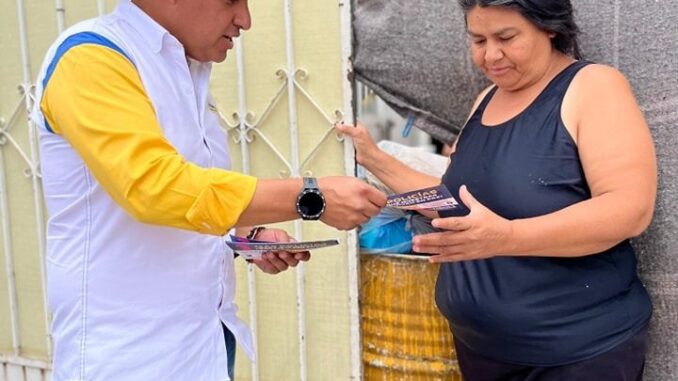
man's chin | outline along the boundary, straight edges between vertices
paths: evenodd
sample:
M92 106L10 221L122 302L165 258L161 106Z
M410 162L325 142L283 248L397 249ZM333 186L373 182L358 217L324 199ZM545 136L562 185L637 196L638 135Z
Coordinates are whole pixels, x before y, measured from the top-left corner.
M227 56L227 52L222 53L224 54L215 55L217 56L213 57L212 62L219 63L220 63L226 60Z
M200 62L207 63L211 62L218 63L223 62L227 57L227 52L229 51L213 51L198 57L196 57L189 54L187 56L192 58Z

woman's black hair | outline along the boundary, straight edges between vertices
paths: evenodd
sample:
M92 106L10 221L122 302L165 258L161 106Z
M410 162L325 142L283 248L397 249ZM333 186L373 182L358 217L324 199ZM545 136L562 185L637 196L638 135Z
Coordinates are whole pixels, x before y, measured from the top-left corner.
M566 54L572 55L575 59L582 59L577 38L579 30L574 20L573 8L570 0L457 0L466 15L475 6L485 7L498 6L507 7L516 10L524 17L540 29L547 32L553 32L555 36L552 40L552 46L557 50Z

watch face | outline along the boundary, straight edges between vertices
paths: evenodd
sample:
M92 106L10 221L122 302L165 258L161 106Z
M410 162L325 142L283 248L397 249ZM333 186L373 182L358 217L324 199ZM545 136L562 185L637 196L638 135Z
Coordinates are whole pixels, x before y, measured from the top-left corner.
M300 196L298 203L298 208L303 217L305 216L310 217L319 216L324 209L325 203L323 198L320 194L315 191L308 191Z

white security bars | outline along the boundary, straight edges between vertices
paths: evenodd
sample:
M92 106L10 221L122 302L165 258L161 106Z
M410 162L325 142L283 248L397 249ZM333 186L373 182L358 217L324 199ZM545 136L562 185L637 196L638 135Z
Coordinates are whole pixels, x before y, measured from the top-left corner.
M277 70L275 74L280 80L281 84L266 106L260 117L255 120L253 114L247 110L245 82L245 71L242 37L236 43L236 53L238 80L239 111L233 115L235 123L229 122L227 117L220 113L222 121L235 136L236 142L240 147L243 172L250 173L250 151L248 145L252 143L254 133L264 142L285 166L290 176L295 177L302 176L301 171L317 153L321 145L334 133L333 124L343 118L343 113L337 109L333 115L327 115L312 96L300 82L308 78L309 74L306 70L297 68L294 59L292 0L285 0L284 5L286 68ZM358 283L357 238L353 231L348 237L351 314L351 378L358 381L361 377L360 338L358 302ZM307 157L302 162L299 153L299 133L297 111L297 94L302 95L317 111L327 123L327 130ZM260 128L271 112L280 102L286 91L288 96L288 124L291 152L289 161ZM298 326L300 381L308 381L306 334L306 316L305 312L306 300L304 288L305 278L304 264L300 263L296 269L297 312ZM256 320L257 313L256 288L253 265L249 265L248 278L249 310L255 341L258 347L257 339ZM342 35L346 36L350 35L350 1L339 3L341 12ZM349 59L351 52L351 41L343 41L342 52L345 74L350 70ZM350 82L345 81L344 94L344 110L351 110L352 89ZM350 146L346 158L347 174L353 175L354 160ZM295 221L294 226L294 235L297 240L301 240L302 226L300 221ZM251 371L253 381L259 381L258 365L253 362ZM303 175L313 175L307 171Z
M50 331L50 319L47 307L45 265L45 242L42 187L41 189L37 140L37 132L34 125L27 117L33 105L34 99L32 77L32 64L30 60L25 0L16 0L18 31L22 76L21 83L17 86L20 98L9 119L0 116L0 226L2 230L4 259L9 303L12 346L12 354L0 354L0 380L15 381L46 381L49 377L50 364L46 361L37 360L23 357L18 310L17 289L15 273L9 208L7 194L8 185L6 171L5 154L7 148L15 150L28 168L23 172L31 181L33 192L33 205L38 252L41 265L40 271L45 321L45 333ZM59 33L65 29L65 8L62 0L55 0L56 27ZM28 149L23 148L14 136L21 133L28 133ZM44 339L47 356L51 357L51 338L49 332ZM26 130L19 129L17 125L23 112L27 119ZM97 0L99 14L105 13L105 1Z
M41 287L45 290L44 246L44 221L36 133L33 124L28 122L26 130L29 144L28 153L14 136L22 131L13 131L23 110L27 116L34 101L31 75L32 71L29 49L24 0L17 0L16 4L19 33L19 44L21 59L22 79L18 87L20 98L9 119L0 118L0 212L4 244L3 248L8 294L12 343L12 355L4 354L0 355L2 377L8 380L44 380L49 367L48 362L23 358L20 331L20 322L18 312L18 300L8 200L8 185L5 171L6 165L4 160L6 147L15 150L28 167L24 172L25 176L31 179L33 193L34 213L40 262ZM43 299L45 332L49 332L49 317L46 311L46 295L43 291ZM48 333L45 338L45 345L48 357L51 353L51 340Z

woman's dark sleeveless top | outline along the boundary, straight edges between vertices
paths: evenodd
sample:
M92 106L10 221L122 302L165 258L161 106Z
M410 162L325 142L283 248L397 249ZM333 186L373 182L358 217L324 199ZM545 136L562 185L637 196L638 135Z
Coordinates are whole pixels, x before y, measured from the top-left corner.
M476 353L500 361L525 365L546 366L567 364L589 358L610 350L644 327L651 315L651 302L636 273L636 257L627 239L612 248L598 254L575 258L537 257L504 257L442 264L436 286L436 302L443 315L449 320L454 336ZM464 128L442 181L457 199L460 185L465 184L476 199L498 215L508 219L527 218L547 214L591 198L576 145L561 119L561 103L571 80L589 62L577 61L557 75L527 109L505 123L488 128L480 122L484 111L496 91L496 87L487 94ZM468 214L467 208L453 212L441 213L443 217Z

